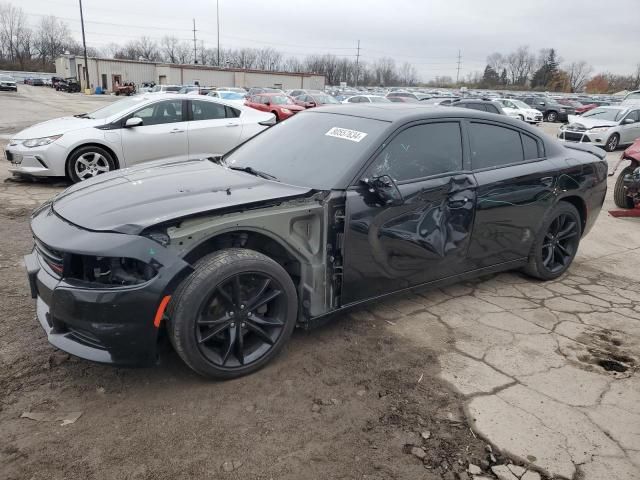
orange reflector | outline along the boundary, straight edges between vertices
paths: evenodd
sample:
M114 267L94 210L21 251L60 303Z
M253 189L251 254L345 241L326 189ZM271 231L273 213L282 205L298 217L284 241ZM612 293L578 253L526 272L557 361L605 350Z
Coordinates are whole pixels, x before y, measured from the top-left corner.
M157 329L159 327L166 308L171 298L172 297L168 295L164 297L163 297L162 301L161 301L154 318L154 325Z

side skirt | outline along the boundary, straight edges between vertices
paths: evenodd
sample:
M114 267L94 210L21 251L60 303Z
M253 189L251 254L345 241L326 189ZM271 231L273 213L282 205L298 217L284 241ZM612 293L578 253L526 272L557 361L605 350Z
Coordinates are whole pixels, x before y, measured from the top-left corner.
M526 265L527 259L522 257L522 259L514 260L497 264L491 266L473 270L460 274L424 283L367 299L351 303L330 311L322 315L314 317L305 322L298 323L298 327L308 330L323 325L332 320L335 315L341 314L368 303L409 292L415 289L427 287L436 288L475 278L484 275L513 270Z

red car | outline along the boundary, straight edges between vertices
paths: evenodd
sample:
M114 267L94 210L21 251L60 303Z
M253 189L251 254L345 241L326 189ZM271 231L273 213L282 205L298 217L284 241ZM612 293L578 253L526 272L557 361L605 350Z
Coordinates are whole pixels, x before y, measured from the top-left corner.
M624 151L620 159L609 176L614 175L620 164L630 160L630 164L625 167L620 173L617 179L614 189L614 201L617 206L621 208L630 209L640 204L640 137L635 142Z
M261 93L249 97L245 103L245 105L261 111L270 112L276 116L276 121L280 121L285 119L306 108L297 105L290 97L280 93Z

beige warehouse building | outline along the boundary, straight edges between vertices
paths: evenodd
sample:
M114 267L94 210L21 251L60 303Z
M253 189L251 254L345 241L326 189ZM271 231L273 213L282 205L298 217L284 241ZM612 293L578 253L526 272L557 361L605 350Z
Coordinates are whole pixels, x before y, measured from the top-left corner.
M285 89L323 89L325 85L325 76L316 74L304 73L276 72L230 68L221 68L188 64L174 64L88 57L89 80L92 88L100 86L103 90L112 91L114 85L132 82L138 85L144 82L154 82L158 84L193 84L197 81L201 86L228 87L269 87ZM80 56L65 55L55 59L56 76L67 78L72 77L78 78L85 89L85 65L84 58Z

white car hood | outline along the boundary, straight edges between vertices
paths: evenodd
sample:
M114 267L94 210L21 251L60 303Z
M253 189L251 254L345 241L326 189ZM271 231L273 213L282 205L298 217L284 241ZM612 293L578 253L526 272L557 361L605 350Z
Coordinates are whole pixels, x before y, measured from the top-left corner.
M36 124L17 133L13 138L22 140L63 134L71 131L105 124L105 119L94 119L71 117L63 117Z
M587 129L599 126L617 126L618 122L599 119L591 119L587 117L570 115L569 114L568 119L569 124L578 124L583 126Z

